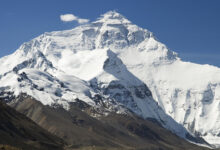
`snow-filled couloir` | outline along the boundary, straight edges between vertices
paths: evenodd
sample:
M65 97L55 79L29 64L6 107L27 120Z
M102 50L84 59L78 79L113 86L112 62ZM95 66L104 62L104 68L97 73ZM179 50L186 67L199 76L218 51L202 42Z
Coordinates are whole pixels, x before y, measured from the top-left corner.
M150 31L141 28L133 24L122 15L114 11L110 11L103 15L94 22L76 27L70 30L60 31L45 33L34 39L25 43L16 51L12 54L4 57L0 59L0 88L3 96L12 93L16 96L20 93L26 93L46 105L60 104L68 110L68 103L73 101L77 98L82 100L94 107L102 107L97 101L97 95L99 95L98 101L102 101L109 104L108 111L116 111L119 113L125 113L127 108L143 118L155 118L167 128L183 137L188 132L197 137L201 137L211 144L220 147L220 69L216 67L208 65L201 65L182 61L175 52L171 51L163 44L158 41Z

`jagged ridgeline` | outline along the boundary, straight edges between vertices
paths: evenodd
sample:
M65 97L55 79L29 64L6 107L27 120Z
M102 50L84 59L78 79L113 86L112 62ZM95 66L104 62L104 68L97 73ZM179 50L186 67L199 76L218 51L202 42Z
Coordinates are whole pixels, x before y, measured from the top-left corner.
M220 142L219 102L220 98L220 69L216 67L208 65L201 65L188 62L184 62L178 57L176 53L168 49L164 44L160 43L150 31L139 27L131 22L120 14L114 11L110 11L103 15L95 21L69 30L45 33L34 39L21 45L19 49L12 54L0 59L0 85L1 99L5 100L8 104L18 109L22 103L19 97L23 94L39 102L49 109L60 109L69 112L76 104L80 106L81 110L93 119L99 119L113 114L133 116L134 115L144 119L153 120L159 124L177 135L194 143L217 147ZM25 114L33 119L29 113Z

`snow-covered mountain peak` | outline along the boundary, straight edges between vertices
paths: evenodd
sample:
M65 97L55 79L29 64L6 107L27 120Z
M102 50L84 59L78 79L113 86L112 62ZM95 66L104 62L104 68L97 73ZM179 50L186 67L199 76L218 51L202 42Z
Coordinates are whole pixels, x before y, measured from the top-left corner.
M108 24L122 24L120 23L126 24L131 23L128 19L119 13L115 11L109 11L105 13L106 14L101 15L100 19L99 17L97 21L94 22L96 22Z
M17 52L21 55L25 57L32 57L37 51L41 51L47 58L48 60L52 62L55 67L57 67L60 65L64 66L59 62L63 60L67 53L70 54L74 54L83 51L100 49L104 49L104 50L109 48L115 52L120 53L129 49L133 49L133 53L140 53L144 52L145 57L150 56L149 62L151 60L153 61L149 63L159 64L163 61L171 60L172 61L178 59L176 53L173 52L167 49L165 45L156 40L152 33L145 29L141 28L127 20L125 17L115 11L109 11L103 15L95 21L89 24L79 26L70 30L50 32L51 33L45 33L34 39L29 42L24 43Z
M133 111L144 118L152 117L166 122L166 118L172 117L176 121L187 129L192 134L201 136L209 143L216 145L220 142L220 106L220 72L219 68L207 65L201 65L188 62L184 62L179 59L176 53L170 50L162 43L157 40L150 31L139 27L131 22L120 14L114 11L110 11L103 15L95 21L88 24L79 26L70 30L52 32L43 34L30 41L23 44L17 51L10 55L0 59L0 88L9 91L25 92L45 104L51 105L55 103L64 104L68 108L68 102L71 102L78 98L90 104L96 105L97 96L99 101L105 101L109 106L116 102ZM168 121L166 125L173 131L178 132L176 126ZM48 76L42 76L43 72L47 72ZM47 87L42 90L42 86Z
M147 63L156 65L164 63L169 63L175 61L177 58L176 53L167 49L165 45L156 40L151 32L145 29L141 28L127 20L124 16L114 11L109 11L93 22L86 25L82 25L70 30L50 32L51 33L45 33L34 39L21 45L19 49L12 55L7 57L8 61L4 61L2 64L10 67L5 67L7 71L19 64L30 59L36 59L37 53L42 53L46 60L52 63L54 67L60 69L68 74L75 75L82 79L88 79L88 70L83 67L89 62L89 66L97 66L97 71L103 65L106 54L106 49L110 49L117 54L127 56L123 59L131 59L125 63L133 65ZM132 56L140 56L137 61L132 60ZM92 59L97 57L101 57L104 59L98 59L91 62ZM11 58L16 60L11 63ZM4 69L0 72L5 73ZM82 68L87 71L81 71ZM6 60L5 58L0 61Z

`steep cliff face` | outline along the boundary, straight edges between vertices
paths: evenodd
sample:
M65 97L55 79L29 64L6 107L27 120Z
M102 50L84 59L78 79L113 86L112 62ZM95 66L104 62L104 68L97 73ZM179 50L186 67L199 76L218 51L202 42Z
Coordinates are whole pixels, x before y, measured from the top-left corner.
M60 105L67 110L69 109L69 103L74 102L79 99L99 110L99 115L92 114L93 116L108 115L111 111L122 114L131 111L144 118L155 118L164 126L180 136L185 137L188 131L191 135L204 138L207 142L216 146L220 143L219 101L220 99L220 69L216 67L207 65L201 65L182 61L175 52L171 51L163 44L158 41L150 31L141 28L133 24L123 16L117 12L111 11L103 15L95 21L89 24L83 25L70 30L46 33L24 44L14 53L0 59L0 77L1 97L9 100L21 93L26 93L31 96L40 101L45 105Z

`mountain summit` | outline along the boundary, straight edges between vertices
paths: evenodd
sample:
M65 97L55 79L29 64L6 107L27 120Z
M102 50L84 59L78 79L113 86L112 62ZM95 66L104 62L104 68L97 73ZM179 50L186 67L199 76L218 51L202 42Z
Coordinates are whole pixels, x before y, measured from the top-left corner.
M122 24L131 23L128 19L119 13L115 11L109 11L104 14L102 15L101 16L96 22L108 23L114 23L112 22L116 23L118 21L119 24L124 23Z
M22 93L26 94L41 102L42 104L54 107L61 107L69 111L70 104L79 100L84 102L96 110L89 115L95 117L106 116L113 111L120 114L128 114L131 112L145 119L152 118L156 120L164 127L184 138L193 139L203 138L207 142L212 145L218 147L220 142L220 116L219 112L220 98L220 69L216 67L208 65L201 65L188 62L184 62L178 57L176 53L168 49L165 45L158 41L150 31L143 29L132 23L120 14L114 11L109 11L95 21L89 24L79 26L70 30L60 31L45 33L34 39L21 45L17 51L10 55L0 59L0 80L1 98L6 99L9 104L17 102L14 99Z

